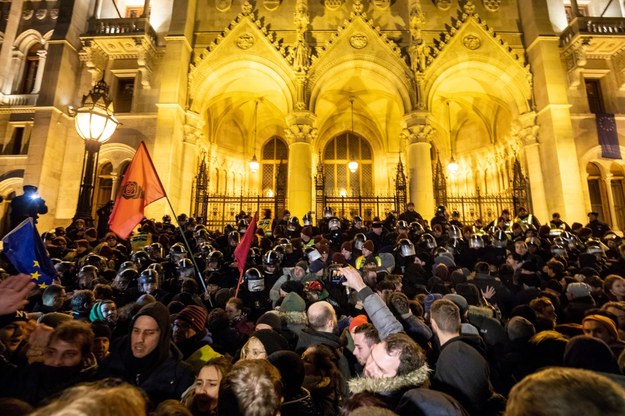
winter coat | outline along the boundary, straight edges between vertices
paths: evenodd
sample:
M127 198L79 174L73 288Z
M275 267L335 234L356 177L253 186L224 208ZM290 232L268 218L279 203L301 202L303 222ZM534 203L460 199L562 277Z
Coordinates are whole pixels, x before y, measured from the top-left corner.
M494 392L490 379L490 371L483 342L479 337L459 336L450 340L443 345L436 363L432 386L435 389L448 394L458 400L471 415L487 416L497 414L495 410L502 410L501 406L504 399Z
M378 331L381 340L385 339L389 335L394 333L403 332L403 325L397 320L379 295L373 292L372 288L366 287L358 292L358 297L363 303L364 308L371 321Z
M349 379L351 376L347 360L342 351L342 346L338 335L331 333L317 331L308 327L302 330L300 334L296 348L296 352L302 352L311 346L321 344L325 345L336 351L338 358L337 366L345 378L345 379Z
M354 378L348 382L348 386L351 393L355 394L366 391L373 394L387 404L390 409L395 409L399 403L403 395L410 390L422 386L428 379L429 369L426 363L423 366L409 373L399 376L385 378L363 377L358 377Z
M280 416L321 416L320 412L313 401L310 392L304 388L301 388L302 393L297 397L285 398L281 406L280 411Z
M395 411L399 416L470 416L467 412L457 400L446 394L438 391L422 388L413 388L406 392L402 397Z

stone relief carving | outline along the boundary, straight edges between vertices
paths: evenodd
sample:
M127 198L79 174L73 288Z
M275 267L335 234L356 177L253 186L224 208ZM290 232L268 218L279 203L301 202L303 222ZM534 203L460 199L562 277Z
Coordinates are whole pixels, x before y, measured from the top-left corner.
M481 45L481 41L479 37L477 35L473 34L467 34L463 39L463 44L467 49L474 50L478 49Z
M358 33L354 33L350 38L350 44L353 48L357 49L361 49L367 46L368 42L367 36L363 33L359 32Z
M255 39L254 35L248 32L240 35L237 40L236 43L239 48L243 50L249 49L251 47L255 44Z
M327 9L333 11L335 11L339 9L343 4L343 0L324 0L324 4Z
M231 8L232 4L232 0L217 0L216 6L217 10L221 12L225 12L227 11Z
M486 10L490 12L494 12L498 11L501 5L502 1L500 0L483 0L483 4Z

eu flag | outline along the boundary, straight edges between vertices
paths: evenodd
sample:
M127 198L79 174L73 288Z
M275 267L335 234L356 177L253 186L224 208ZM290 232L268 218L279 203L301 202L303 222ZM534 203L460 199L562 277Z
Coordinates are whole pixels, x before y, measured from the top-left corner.
M56 274L54 267L47 254L42 241L37 231L32 218L29 217L12 230L2 239L4 253L18 272L22 273L29 274L38 286L43 289L52 284Z

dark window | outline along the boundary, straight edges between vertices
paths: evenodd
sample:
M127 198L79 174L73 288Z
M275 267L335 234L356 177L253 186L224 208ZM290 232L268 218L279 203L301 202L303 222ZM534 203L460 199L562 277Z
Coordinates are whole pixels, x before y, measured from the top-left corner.
M600 79L586 79L585 81L587 97L588 101L589 107L590 112L594 114L604 114L605 112L601 90Z
M114 108L116 113L126 113L131 112L132 104L135 82L135 78L117 78L117 90L115 95Z
M7 155L14 155L27 154L28 150L29 132L27 133L25 126L18 126L13 129L10 140L3 148L2 154Z

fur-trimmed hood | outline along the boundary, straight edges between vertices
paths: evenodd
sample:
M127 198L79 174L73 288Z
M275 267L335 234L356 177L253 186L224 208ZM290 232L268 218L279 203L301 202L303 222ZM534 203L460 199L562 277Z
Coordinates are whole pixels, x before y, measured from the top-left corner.
M373 393L379 393L386 394L407 388L411 388L418 387L428 380L430 370L426 363L419 368L402 376L398 376L386 378L358 377L351 379L348 383L349 390L354 394L366 391Z
M308 325L307 316L305 312L298 312L290 311L286 312L280 311L279 314L284 320L285 324L293 324Z

